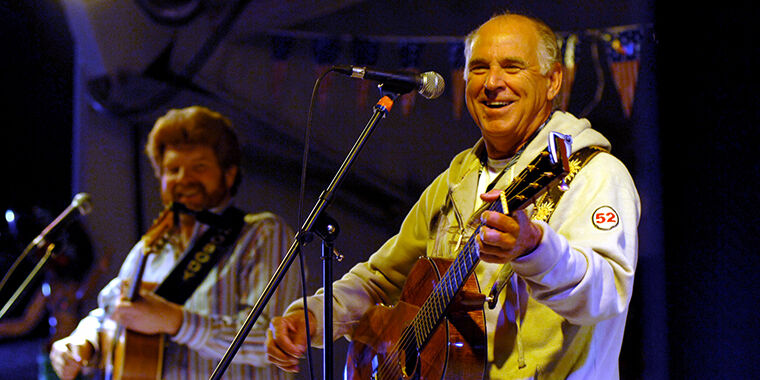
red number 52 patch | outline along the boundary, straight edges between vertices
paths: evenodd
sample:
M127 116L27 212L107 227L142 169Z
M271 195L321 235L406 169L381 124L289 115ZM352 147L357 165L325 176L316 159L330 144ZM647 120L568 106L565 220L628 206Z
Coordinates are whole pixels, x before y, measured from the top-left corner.
M609 230L615 227L619 224L619 218L617 212L612 208L608 206L602 206L595 210L592 215L592 222L595 227L602 230Z

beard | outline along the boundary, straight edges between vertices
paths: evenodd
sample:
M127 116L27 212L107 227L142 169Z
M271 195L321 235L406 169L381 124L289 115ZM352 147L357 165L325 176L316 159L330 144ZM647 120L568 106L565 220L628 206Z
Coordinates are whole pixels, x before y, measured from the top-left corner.
M197 211L207 210L218 206L229 196L229 191L221 178L219 182L214 188L207 188L202 183L196 182L184 185L176 185L173 189L168 201L181 203L192 210Z
M209 190L200 183L192 183L185 185L177 185L171 195L169 202L177 202L182 204L189 209L195 211L201 211L210 209L219 206L226 199L229 192L223 184L214 188ZM195 224L196 220L194 215L186 213L179 213L179 224L182 226L191 226ZM186 196L191 193L191 196Z

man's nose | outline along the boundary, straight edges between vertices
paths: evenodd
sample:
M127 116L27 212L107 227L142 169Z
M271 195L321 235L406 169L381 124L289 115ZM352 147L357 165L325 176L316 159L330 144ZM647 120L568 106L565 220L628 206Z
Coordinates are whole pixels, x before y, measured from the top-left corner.
M495 92L506 87L506 83L503 74L501 70L495 69L491 69L488 73L485 80L484 84L484 88L487 93L491 92Z
M177 173L176 179L178 183L183 183L191 181L193 179L192 176L191 171L184 167L180 167Z

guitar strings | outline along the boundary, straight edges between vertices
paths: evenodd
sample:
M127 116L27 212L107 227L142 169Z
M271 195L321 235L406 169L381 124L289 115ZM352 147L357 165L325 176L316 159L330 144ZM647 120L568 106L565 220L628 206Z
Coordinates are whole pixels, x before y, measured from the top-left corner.
M468 242L432 290L430 297L425 301L416 315L412 320L408 328L404 329L400 338L389 351L389 353L378 367L377 372L381 379L397 379L401 377L401 366L398 360L402 352L409 348L413 338L412 329L417 330L421 324L430 319L432 305L440 306L439 302L443 294L447 299L442 303L446 305L442 310L435 309L434 311L439 314L435 319L440 318L445 310L449 305L451 299L460 289L453 290L452 295L444 294L444 290L451 290L451 279L458 280L457 273L462 279L459 284L459 288L470 275L471 271L462 277L460 271L460 264L469 264L464 261L468 258L472 258L471 254L475 253L471 269L474 269L479 261L479 251L475 249L477 236L483 224L481 222L468 240ZM514 188L523 183L532 169L521 172L504 191L505 194L514 192ZM530 198L522 194L529 188L525 187L515 194L508 197L508 203L521 196L526 200ZM439 323L431 323L431 331L425 331L423 344L427 343L429 336L437 328ZM495 201L489 207L490 211L504 212L500 208L501 204ZM542 157L542 154L530 164L529 168L536 168ZM539 174L537 181L548 176L546 172Z
M416 317L410 322L410 328L404 329L402 336L389 352L390 352L386 358L378 368L378 373L382 379L391 378L398 378L401 374L401 366L397 363L402 351L405 352L413 342L413 338L412 329L418 330L425 321L425 317L421 322L420 316L427 316L429 320L431 305L440 299L445 287L450 288L450 279L456 269L450 269L453 267L458 268L467 257L471 257L475 243L475 237L480 228L480 225L450 267L445 273L440 282L436 285L431 293L431 296L422 306ZM426 336L433 332L437 326L435 322L436 326L432 326L432 331L426 332ZM477 256L476 261L472 266L473 268L477 262ZM469 274L462 279L469 278ZM443 309L439 313L443 314Z

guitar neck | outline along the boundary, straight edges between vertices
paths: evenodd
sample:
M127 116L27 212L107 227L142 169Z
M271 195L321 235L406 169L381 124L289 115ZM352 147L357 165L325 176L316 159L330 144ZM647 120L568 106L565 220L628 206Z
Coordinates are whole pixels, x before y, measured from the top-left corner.
M428 341L448 310L454 298L464 285L467 279L474 271L480 259L477 238L484 224L479 223L463 248L457 255L454 261L435 286L429 297L423 304L412 322L418 347L422 348ZM549 152L553 149L542 151L511 183L500 195L500 199L489 204L488 210L506 214L525 207L544 192L549 187L557 184L567 174L569 167L566 147L561 143L559 153Z
M147 264L149 253L145 252L141 257L135 272L132 279L128 292L127 297L130 301L135 301L139 296L143 275L145 271Z
M142 280L147 264L148 258L151 254L155 253L158 247L162 246L166 243L165 234L174 226L174 214L171 208L167 207L161 213L141 239L143 245L141 257L132 279L128 292L128 300L135 301L139 296Z
M476 229L448 269L436 285L428 298L423 304L412 322L418 347L423 347L427 342L447 311L457 293L461 290L467 279L473 272L480 260L476 237L483 225L481 223ZM500 202L494 202L489 206L489 210L501 212L502 208Z

